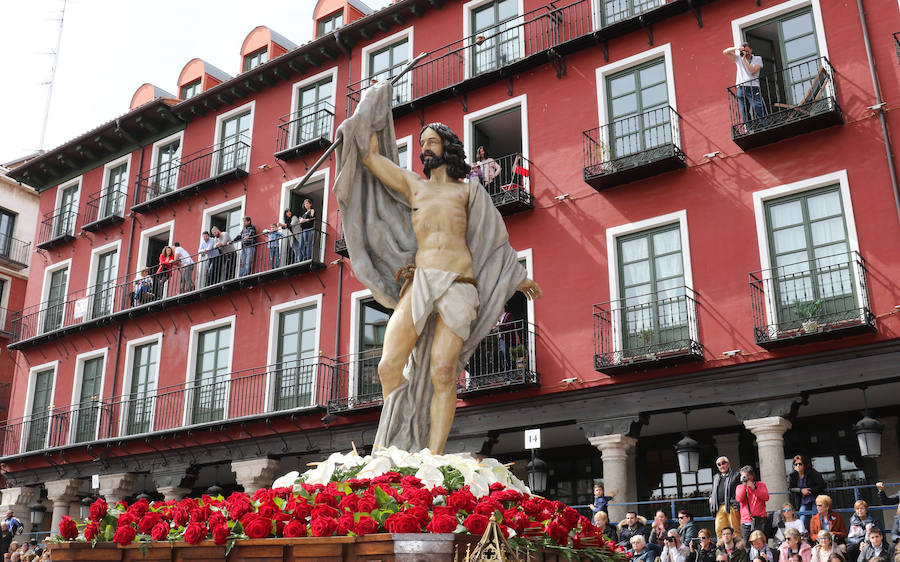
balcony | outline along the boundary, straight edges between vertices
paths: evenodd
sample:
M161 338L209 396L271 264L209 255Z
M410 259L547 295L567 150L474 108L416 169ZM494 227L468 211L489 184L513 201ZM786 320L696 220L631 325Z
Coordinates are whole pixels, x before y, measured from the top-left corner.
M686 167L684 154L681 149L680 124L680 115L670 107L666 106L637 115L614 121L609 124L583 132L584 181L598 191L603 189L654 176L666 172Z
M480 180L490 195L494 205L502 215L507 216L520 212L533 209L533 203L531 179L531 162L520 154L511 154L496 159L491 163L484 163L480 165L473 165L473 170L480 175Z
M821 57L761 76L759 89L738 84L727 88L731 121L731 135L734 142L745 150L776 142L794 136L843 123L843 115L838 102L834 70L827 58Z
M77 209L70 207L66 207L44 215L40 228L37 239L36 247L47 250L70 241L74 240L75 226L77 215Z
M598 304L593 306L594 344L594 369L611 376L622 373L653 369L685 362L703 360L702 349L698 335L696 299L693 291L685 286Z
M750 273L750 290L755 342L762 347L768 349L876 331L875 318L869 304L866 263L857 252L818 258L812 262L805 261Z
M74 405L54 408L22 418L7 421L0 426L0 456L6 457L65 447L94 444L99 441L113 440L117 443L133 438L145 438L192 429L211 427L220 428L226 424L245 423L251 420L323 409L328 395L332 367L330 359L317 357L234 372L218 381L202 383L190 382L152 390L93 400Z
M124 221L124 213L126 197L126 192L121 190L109 191L102 190L91 195L88 200L86 210L85 222L81 229L85 231L97 231L109 225Z
M375 348L356 353L338 357L334 361L334 378L331 384L333 394L328 401L327 410L329 414L339 414L356 413L380 407L382 403L382 389L377 369L381 356L381 348Z
M4 234L0 234L0 265L16 270L21 270L29 266L31 251L31 244Z
M332 104L325 102L305 107L298 111L279 118L277 128L276 147L275 158L286 161L301 155L327 148L331 143L332 130L334 119L334 108Z
M138 271L83 290L70 293L62 299L28 307L13 317L11 347L19 349L61 337L69 333L108 323L112 321L157 311L255 285L265 281L325 268L320 255L325 236L319 227L270 242L262 234L256 243L242 248L235 241L235 250L225 255L213 256L193 255L193 265L176 268L167 273L159 273L154 269L145 276Z
M143 213L196 193L213 186L222 184L248 175L250 148L250 140L243 137L238 140L231 140L208 147L174 161L163 164L142 173L138 177L134 204L130 209L135 212Z
M12 327L12 319L16 313L0 306L0 337L9 338L13 335Z

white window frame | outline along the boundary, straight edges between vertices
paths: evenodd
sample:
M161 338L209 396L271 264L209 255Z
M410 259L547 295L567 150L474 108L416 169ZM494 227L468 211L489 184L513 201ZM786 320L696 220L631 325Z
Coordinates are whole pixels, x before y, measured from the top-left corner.
M603 29L602 4L604 0L591 0L591 6L592 28L595 31ZM643 11L632 17L637 17L640 15L645 14L659 8L666 4L668 0L657 0L658 5L652 8ZM628 18L609 24L607 27L614 25L632 18Z
M76 214L73 219L71 235L73 236L78 222L79 209L81 200L81 195L83 184L83 174L68 181L60 184L57 188L53 213L58 214L61 210L61 197L64 190L74 185L78 186L74 200L73 205ZM51 224L51 228L55 229L55 224ZM51 229L51 240L53 237L53 232Z
M596 68L596 75L598 111L598 123L606 138L601 139L608 147L609 143L608 135L610 120L607 101L608 94L607 89L607 77L662 57L665 65L668 102L669 106L677 112L677 105L671 44L668 43L649 49L623 59ZM680 125L676 122L672 127L673 142L680 150L682 147Z
M126 345L125 362L123 374L122 391L120 395L119 421L117 432L118 436L125 436L126 423L131 405L125 402L126 398L130 393L130 388L133 376L134 351L136 347L156 342L159 349L156 374L153 380L152 389L148 393L151 397L151 409L149 425L149 434L154 432L156 408L158 400L160 365L163 359L163 332L153 334L127 341Z
M255 107L256 99L252 101L216 116L214 135L212 143L214 157L211 159L210 177L214 177L218 175L219 163L219 149L221 126L224 121L241 113L246 112L249 107L250 115L250 125L248 135L248 153L245 171L249 172L251 164L250 160L252 155L252 143L255 118Z
M358 360L360 351L358 347L360 343L358 333L360 324L361 304L363 300L367 300L373 297L372 292L367 289L352 292L350 297L351 303L351 309L349 345L350 354L349 355L350 364L347 370L348 376L348 400L356 394L357 387L356 380L357 369L359 364Z
M323 167L312 175L306 185L314 184L320 181L323 182L322 193L323 191L322 204L322 209L319 210L320 227L319 262L324 263L325 259L327 226L328 208L330 189L329 191L331 169L328 167ZM299 183L302 178L295 178L282 183L282 190L279 211L279 218L287 207L292 189ZM284 261L286 257L282 256L282 268L286 265Z
M733 40L733 45L740 45L743 41L743 29L800 9L811 6L820 56L829 58L821 7L818 0L788 0L788 1L754 12L731 21Z
M319 293L314 295L279 304L270 308L269 331L267 358L267 365L272 367L276 364L277 358L279 317L282 313L300 309L309 308L314 305L316 309L315 317L316 321L315 332L315 356L320 356L321 350L320 343L322 320L322 306L323 294ZM267 412L274 411L275 390L274 385L274 372L267 369L265 389L266 394L265 407ZM313 379L311 398L313 402L307 406L314 409L318 388L318 376Z
M0 330L2 330L6 323L7 317L9 313L8 307L8 303L10 296L13 277L0 272L0 282L2 282L2 286L0 286Z
M288 146L293 147L298 146L293 142L296 138L296 130L300 117L298 104L300 99L300 92L307 87L330 77L332 85L332 92L330 101L333 109L336 113L336 96L338 84L338 66L334 67L294 83L292 87L291 106L289 114L293 116L291 119L292 122L289 131L290 136ZM329 140L333 140L336 120L336 115L333 117L331 127L329 131Z
M45 305L49 297L50 282L50 278L53 273L62 269L68 269L65 288L63 293L62 314L62 319L60 327L65 326L65 318L72 273L72 257L46 267L44 273L41 296L41 304ZM42 306L38 315L38 326L35 332L36 335L44 334L44 321L47 310L46 306Z
M361 62L360 89L365 89L369 85L366 83L371 77L369 66L370 53L399 42L405 38L408 40L409 60L412 60L416 56L414 48L414 27L410 26L402 30L389 36L365 46L361 50ZM413 76L409 73L410 95L410 100L412 99L413 85Z
M230 327L230 335L228 363L227 370L228 374L225 383L225 395L223 421L229 419L231 380L233 372L233 364L236 318L236 314L197 325L190 326L188 346L186 371L184 383L184 394L183 417L182 426L195 425L190 421L193 413L194 383L194 378L196 366L196 355L199 336L201 332L224 327Z
M684 285L692 291L694 288L687 216L687 211L684 209L674 212L606 229L606 238L610 300L613 305L623 297L619 293L618 238L669 225L678 224L681 241L681 247L683 266ZM623 350L620 314L611 314L612 348L617 357ZM699 323L694 315L695 322L688 322L690 338L695 341L699 341Z
M175 221L172 220L141 231L137 265L135 273L139 273L143 268L148 256L148 243L150 238L164 231L168 230L169 234L168 239L169 241L167 245L171 247L173 238Z
M109 162L104 165L103 178L100 190L100 194L102 195L108 186L109 182L110 171L114 168L124 163L126 164L125 179L125 192L123 196L123 205L121 210L123 217L125 214L125 210L131 177L131 171L132 155L131 153ZM98 213L97 218L100 218L100 210L98 207Z
M127 279L123 281L118 278L119 267L121 259L121 238L115 241L91 250L90 262L89 267L85 299L90 303L90 297L95 293L96 289L95 277L97 272L100 255L115 249L116 255L113 276L113 289L114 295L117 291L116 289L119 284L129 281ZM93 310L87 309L81 321L86 321L92 319ZM113 297L113 309L115 306L115 294Z
M53 381L51 387L51 399L50 406L48 411L53 411L55 407L54 403L57 379L60 361L56 360L29 368L28 375L28 384L27 388L22 430L20 438L20 446L19 450L24 452L26 448L28 435L30 431L31 418L34 414L33 409L35 386L35 375L39 372L53 368ZM44 448L48 448L51 426L48 421L48 429L44 444Z
M843 169L837 171L753 192L753 206L757 232L757 239L764 292L766 317L769 325L777 324L777 317L774 307L775 296L771 294L773 264L768 243L768 223L764 205L769 201L838 184L843 207L849 253L860 252L859 243L853 209L847 170ZM858 307L863 310L863 289L858 275L854 275L854 281ZM865 321L865 313L861 312L860 321ZM777 338L777 332L769 335Z
M472 28L472 12L477 9L487 4L494 2L496 0L470 0L463 5L463 32L462 39L463 43L464 75L466 80L472 77L471 45L466 42L473 33ZM517 20L513 25L520 25L524 20L524 4L523 0L517 0ZM525 57L525 41L524 34L520 26L518 35L520 56L518 60Z
M149 169L149 175L153 176L158 173L157 164L160 148L168 145L177 140L179 144L175 157L177 161L175 168L175 185L178 186L178 177L180 170L181 156L182 158L184 143L184 128L182 130L153 143L151 151L151 157Z
M97 400L102 403L108 359L108 354L109 348L105 347L78 354L76 357L70 412L71 412L69 424L70 424L68 439L69 444L75 442L77 427L78 408L80 404L78 401L83 384L84 365L89 360L99 357L103 357L102 364L100 387L100 393ZM93 433L95 440L99 433L101 415L98 415Z
M203 209L200 228L200 232L211 230L211 226L208 226L213 216L232 209L236 207L240 207L242 220L246 213L246 195L242 195L207 208ZM241 247L241 241L238 239L232 241L238 249Z
M523 158L530 161L528 122L527 94L523 94L463 115L463 141L469 163L474 162L475 156L472 144L474 140L473 123L496 114L504 112L515 107L520 107L520 119L522 154ZM530 193L530 177L523 177L525 192Z
M396 145L399 151L400 146L405 146L407 150L407 162L406 169L412 171L412 165L413 157L412 159L413 149L413 135L408 135L397 140Z

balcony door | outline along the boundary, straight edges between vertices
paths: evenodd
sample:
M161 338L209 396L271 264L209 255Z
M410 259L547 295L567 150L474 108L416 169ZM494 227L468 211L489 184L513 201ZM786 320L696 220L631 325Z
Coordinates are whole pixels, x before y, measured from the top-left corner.
M504 66L518 59L523 55L520 51L520 32L517 26L518 9L516 0L496 0L471 11L472 25L472 75L478 75Z
M275 380L275 410L284 410L313 405L312 399L318 365L314 360L316 353L316 318L317 308L314 306L305 308L279 313L276 375Z
M114 295L116 290L117 250L112 250L102 254L97 257L96 274L93 287L91 317L95 318L111 314Z
M333 85L331 77L300 90L297 112L299 120L296 130L295 145L299 145L318 138L329 137L333 116L332 96L333 92Z
M839 186L827 188L771 201L766 204L770 253L772 257L776 311L779 331L799 328L805 320L814 319L820 322L831 322L854 319L859 313L855 285L855 279Z
M404 39L369 54L368 69L370 80L389 80L397 75L410 58L410 47L408 39ZM393 86L393 104L401 103L410 100L410 72L402 77L398 83Z
M196 354L193 396L192 423L202 423L224 419L225 415L232 339L230 325L201 332L197 336L197 350Z
M124 201L127 190L127 164L123 163L109 170L107 182L101 195L100 215L97 219L101 219L113 216L121 216L123 211Z
M100 405L101 379L105 357L100 356L84 361L82 373L82 380L79 398L75 431L75 442L79 443L94 440L96 436Z
M249 146L251 119L251 113L249 110L222 121L219 136L218 172L223 173L233 169L246 167L246 161L249 156Z
M0 257L11 258L13 237L13 231L16 215L13 213L0 209ZM21 259L18 255L14 257Z
M52 272L49 279L46 306L43 321L43 332L47 332L55 330L62 326L65 307L65 290L67 285L68 275L68 268L66 267Z
M373 299L368 299L360 303L360 312L358 342L358 362L356 368L356 386L355 397L361 402L373 402L381 399L382 389L377 369L381 356L387 324L390 317L391 312L380 305Z
M641 153L656 147L672 143L671 117L669 107L667 80L664 60L662 58L607 77L608 114L610 123L607 138L601 140L608 143L608 147L604 147L603 160L613 160L627 156Z
M599 0L601 4L602 20L602 26L606 26L632 18L644 12L648 11L664 4L666 0Z
M54 221L54 225L53 238L58 238L67 235L73 235L77 212L79 184L76 183L63 189L59 200L58 213Z
M684 289L685 285L680 227L673 225L618 238L619 281L620 285L620 311L617 316L621 324L622 346L625 356L638 355L683 348L686 340L690 338L687 307Z
M45 448L47 443L51 416L50 408L51 406L54 369L50 368L36 373L34 383L34 391L31 412L31 416L28 426L26 445L26 451L33 451Z
M158 372L159 350L159 343L155 342L134 347L130 391L128 399L127 416L125 429L126 435L131 435L145 433L151 431L151 422L153 414L155 382Z
M151 184L151 191L148 195L148 198L153 198L173 191L177 189L178 176L178 167L180 163L180 139L159 147L157 153L157 159L155 165L155 176Z

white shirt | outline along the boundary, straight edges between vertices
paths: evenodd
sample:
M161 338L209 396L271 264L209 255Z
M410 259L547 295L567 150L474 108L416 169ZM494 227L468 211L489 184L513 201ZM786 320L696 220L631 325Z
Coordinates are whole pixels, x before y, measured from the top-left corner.
M180 260L180 265L185 266L191 265L194 263L189 253L183 248L183 247L179 246L174 248L175 257Z
M687 548L682 546L681 548L668 547L664 547L662 554L660 556L660 560L663 562L684 562L691 551Z
M760 86L759 79L759 75L762 69L763 64L760 56L752 55L749 63L745 66L739 53L735 51L734 58L737 69L736 76L736 84L740 86ZM748 71L747 66L751 66L758 64L759 68L756 73L752 74Z

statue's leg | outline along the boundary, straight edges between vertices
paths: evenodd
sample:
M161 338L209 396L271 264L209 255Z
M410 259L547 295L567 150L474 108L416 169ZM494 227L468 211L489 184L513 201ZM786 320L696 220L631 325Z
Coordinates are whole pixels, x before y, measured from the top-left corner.
M463 340L448 328L438 313L435 318L435 334L431 350L430 373L434 389L430 407L430 424L429 447L433 453L443 453L447 438L452 426L456 407L456 390L459 355Z
M414 347L418 337L412 318L410 296L413 291L407 291L400 300L389 320L387 325L384 339L382 355L378 367L378 372L382 387L383 396L385 400L389 394L403 383L403 369Z

